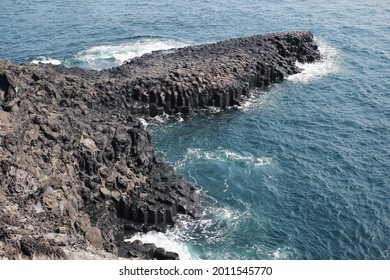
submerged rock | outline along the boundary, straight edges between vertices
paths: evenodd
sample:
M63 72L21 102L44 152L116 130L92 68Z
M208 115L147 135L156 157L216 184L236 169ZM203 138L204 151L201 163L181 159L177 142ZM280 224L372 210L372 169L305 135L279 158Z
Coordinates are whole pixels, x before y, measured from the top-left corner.
M321 57L312 39L312 34L307 32L295 32L243 38L213 44L188 47L168 52L154 52L132 60L119 67L100 72L51 65L13 64L0 60L0 224L0 258L49 258L54 259L77 258L115 258L119 255L134 258L178 259L177 254L145 244L126 249L120 246L129 246L115 240L125 231L164 231L170 226L174 226L177 213L186 214L196 218L199 214L199 194L194 186L155 156L150 135L135 115L188 114L192 109L212 107L224 108L238 103L255 87L264 87L271 83L282 81L285 76L299 72L295 65L295 61L310 62Z

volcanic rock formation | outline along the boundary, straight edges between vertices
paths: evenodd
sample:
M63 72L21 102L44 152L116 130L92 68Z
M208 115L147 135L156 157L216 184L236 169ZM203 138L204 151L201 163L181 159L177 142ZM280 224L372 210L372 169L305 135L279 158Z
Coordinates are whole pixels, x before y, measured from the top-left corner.
M321 57L310 32L294 32L249 37L210 44L156 52L132 59L121 66L99 72L61 66L24 64L14 65L7 61L0 62L0 258L43 258L60 259L117 258L119 245L122 257L177 258L176 254L151 246L132 242L134 247L120 243L124 229L135 231L164 230L174 225L178 212L197 218L199 214L199 193L185 178L175 173L174 169L155 157L150 136L136 116L188 113L195 109L204 109L211 106L222 108L238 104L255 87L265 87L301 70L294 65L296 61L311 62Z

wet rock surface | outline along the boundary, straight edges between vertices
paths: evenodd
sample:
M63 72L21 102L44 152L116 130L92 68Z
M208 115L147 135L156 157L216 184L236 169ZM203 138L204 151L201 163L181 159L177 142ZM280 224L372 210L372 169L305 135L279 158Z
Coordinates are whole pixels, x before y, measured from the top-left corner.
M122 239L124 230L131 232L152 230L163 231L174 224L178 213L186 214L196 218L199 214L199 194L195 188L169 166L155 157L150 135L135 115L188 114L191 110L213 106L222 108L237 104L255 87L264 87L271 83L282 81L285 76L299 72L294 61L310 62L321 57L310 32L296 32L244 38L207 45L196 46L149 54L132 60L122 66L100 72L49 65L13 64L0 59L0 258L15 259L73 259L77 258L90 259L126 257L132 258L177 259L178 255L149 244L123 244Z
M136 240L132 242L124 242L120 248L118 254L120 257L127 258L131 258L149 260L149 259L166 260L179 260L179 255L174 252L166 251L164 248L158 247L154 244L150 243L143 243L139 240Z

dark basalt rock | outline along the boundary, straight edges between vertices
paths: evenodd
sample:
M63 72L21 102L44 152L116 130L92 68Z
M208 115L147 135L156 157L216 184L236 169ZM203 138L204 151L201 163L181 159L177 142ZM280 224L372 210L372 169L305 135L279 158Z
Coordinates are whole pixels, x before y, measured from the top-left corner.
M295 66L295 61L308 62L321 58L310 32L293 32L243 38L213 44L188 47L167 52L154 52L132 60L119 67L99 72L51 65L13 64L0 59L0 210L0 258L35 258L42 254L50 258L67 258L71 249L90 250L99 255L102 250L118 255L116 236L122 236L124 230L131 231L165 230L174 225L177 214L185 214L196 218L199 214L199 195L196 189L170 167L155 157L150 135L134 115L189 114L191 110L212 107L223 108L237 104L255 87L265 87L272 83L282 81L284 77L301 71ZM176 259L176 255L146 244L140 250L135 247L128 249L128 257L166 259Z
M116 87L123 93L123 97L133 102L129 106L133 114L149 114L153 117L165 113L170 115L176 113L189 114L192 109L204 109L211 106L223 109L240 103L243 97L248 96L250 90L257 87L262 88L266 87L273 83L281 82L286 76L298 73L300 69L295 66L295 62L311 62L320 58L320 54L317 47L313 41L313 35L309 32L293 32L254 36L204 45L192 46L168 51L157 51L131 60L119 67L104 71L112 80L120 76L120 81L116 83Z
M139 240L136 240L132 242L123 242L120 247L118 255L123 258L141 259L148 260L178 260L180 259L178 254L174 252L167 251L163 248L159 247L156 247L156 245L149 243L143 243Z

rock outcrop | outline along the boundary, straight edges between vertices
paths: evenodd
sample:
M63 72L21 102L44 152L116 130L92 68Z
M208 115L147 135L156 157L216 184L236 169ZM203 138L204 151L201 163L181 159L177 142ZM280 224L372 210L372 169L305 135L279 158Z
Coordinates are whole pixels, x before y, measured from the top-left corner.
M250 37L211 44L157 52L134 59L119 67L99 72L51 65L12 64L6 61L0 62L0 258L49 258L53 259L76 258L114 258L118 256L118 245L122 256L152 258L177 258L176 254L151 246L134 243L132 248L119 242L124 230L136 232L154 230L165 231L167 227L174 225L178 212L197 218L199 210L199 194L195 188L169 166L155 157L149 134L135 115L188 114L192 110L213 106L223 108L237 104L255 87L265 87L272 83L282 81L285 76L300 72L295 65L296 61L309 62L319 59L320 55L310 32L299 32Z
M154 244L150 243L143 243L139 240L136 240L132 242L123 242L120 247L118 254L121 257L126 258L130 258L147 260L151 259L164 260L179 260L179 255L174 252L166 251L164 248L158 247Z
M157 51L129 61L122 66L105 71L108 76L119 79L115 84L115 90L122 92L122 98L119 102L126 103L134 114L149 114L153 117L157 115L182 113L187 114L194 109L204 109L211 106L221 108L238 105L243 98L249 95L249 91L254 88L264 88L273 83L281 82L286 76L298 73L300 69L296 66L296 61L303 63L318 60L320 56L317 46L313 43L313 35L309 32L294 32L266 35L261 35L229 40L212 44L194 46L166 51Z

